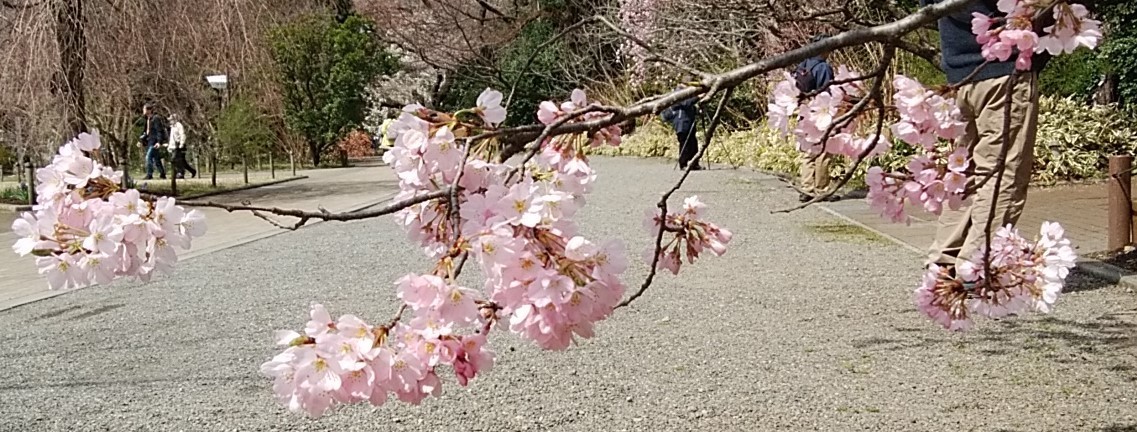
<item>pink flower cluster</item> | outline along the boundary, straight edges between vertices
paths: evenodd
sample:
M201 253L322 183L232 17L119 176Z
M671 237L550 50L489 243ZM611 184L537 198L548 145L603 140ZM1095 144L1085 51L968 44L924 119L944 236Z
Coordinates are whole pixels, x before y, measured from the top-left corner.
M571 92L569 101L565 101L558 105L551 101L544 101L539 106L537 118L542 124L551 125L563 117L572 115L573 113L598 104L589 102L584 91L580 89L576 89ZM588 138L587 142L594 147L606 144L617 148L621 144L622 134L620 126L613 125L603 128ZM579 122L599 119L608 117L611 115L600 111L594 111L578 116L574 122ZM565 136L549 139L553 142L576 141L568 138L574 138L578 135Z
M1063 1L1053 6L1054 25L1046 27L1043 35L1036 34L1034 26L1034 17L1052 2L1045 2L1038 0L999 0L997 4L998 10L1007 16L999 18L990 17L977 12L973 13L972 30L977 36L977 41L983 45L982 54L985 59L991 61L1007 61L1017 50L1016 68L1020 70L1030 70L1033 63L1032 59L1034 54L1046 51L1053 55L1073 52L1079 47L1095 48L1102 37L1100 22L1089 18L1089 11L1082 4L1073 4Z
M669 270L674 274L678 274L685 255L689 264L693 264L704 250L708 250L716 256L720 256L726 252L726 246L734 236L731 232L712 223L701 220L705 213L706 207L696 195L684 199L683 213L669 213L665 219L658 210L646 210L644 227L653 236L658 234L662 223L665 241L660 249L656 268ZM655 260L655 249L653 244L645 253L645 261L650 264Z
M795 126L792 131L796 139L798 150L810 154L826 153L851 157L857 157L867 152L866 157L874 157L889 151L890 141L884 136L858 136L857 132L862 125L860 116L840 119L853 105L852 101L864 96L864 90L858 80L832 86L803 102L802 95L790 74L785 72L782 80L775 84L768 107L768 124L785 135L789 133L791 124ZM860 76L843 65L839 65L834 77L836 81L850 80ZM827 130L830 134L823 143Z
M894 99L900 118L891 128L893 135L905 142L923 148L924 154L916 154L908 164L906 173L886 173L879 167L871 167L866 174L866 182L869 187L868 199L872 207L893 222L907 222L906 206L910 203L916 203L930 213L940 214L945 206L955 209L962 204L969 178L967 174L970 164L970 155L968 149L962 147L945 149L941 143L945 140L955 140L965 132L966 124L962 122L960 110L954 101L926 89L916 81L898 74L894 81L896 92Z
M401 401L418 405L427 395L441 395L441 381L436 371L439 365L450 365L462 386L480 371L491 370L493 363L493 354L487 350L485 334L457 335L436 332L429 334L404 325L374 326L353 315L344 315L334 321L322 305L314 304L311 309L309 321L302 334L294 331L277 331L278 344L289 347L261 366L261 372L274 379L273 389L277 400L294 412L304 412L313 417L322 415L336 404L369 403L375 406L383 405L392 393ZM420 279L408 285L430 284ZM433 295L448 295L441 291L434 291ZM430 288L450 288L444 284ZM438 301L450 302L449 298Z
M922 284L915 292L915 299L918 309L937 323L950 330L965 330L972 326L972 317L978 315L997 319L1014 315L1020 315L1031 309L1048 314L1062 290L1070 270L1074 267L1077 256L1059 223L1046 222L1042 225L1039 240L1033 243L1025 239L1010 225L1000 228L991 239L991 254L983 247L968 261L961 263L956 270L957 275L953 277L935 265L925 273Z
M306 333L284 332L280 341L290 347L263 366L262 371L276 380L275 390L279 400L293 410L319 416L336 404L368 402L379 406L392 394L411 404L442 391L437 366L450 366L461 386L492 365L493 357L485 346L485 335L494 328L507 329L545 349L560 350L569 347L576 338L592 338L597 323L610 315L627 290L620 278L627 266L623 245L617 241L596 244L581 236L573 219L596 177L586 158L588 147L620 143L620 128L608 127L594 133L548 139L542 142L531 163L516 168L497 161L492 146L468 146L464 139L486 129L416 105L408 106L388 131L395 144L383 157L400 178L397 201L457 187L452 196L415 205L396 213L397 221L437 264L432 274L407 276L396 282L398 296L413 316L384 326L370 326L350 315L333 322L321 306L314 307ZM675 223L695 255L705 247L720 255L731 233L695 218L705 206L695 200ZM542 102L537 118L544 124L584 122L610 115L599 111L579 115L590 104L582 90L575 90L567 103ZM507 116L500 104L500 93L487 89L472 112L483 118L481 124L492 128ZM468 257L479 265L485 281L481 289L462 287L455 281Z
M203 214L197 210L187 211L176 204L173 198L160 198L155 201L143 199L137 190L119 191L121 173L104 166L89 156L101 147L98 135L84 134L62 146L50 165L36 170L37 205L33 206L34 213L25 213L13 222L12 229L20 237L12 248L20 256L34 255L40 275L45 275L51 289L83 288L94 283L105 284L120 276L134 276L147 282L155 271L170 272L178 260L175 247L189 249L192 238L204 235L206 226Z

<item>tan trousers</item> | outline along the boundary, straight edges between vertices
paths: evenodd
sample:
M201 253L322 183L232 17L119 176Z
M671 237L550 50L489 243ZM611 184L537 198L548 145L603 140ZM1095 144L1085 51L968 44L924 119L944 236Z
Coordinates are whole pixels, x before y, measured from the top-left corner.
M973 195L971 203L956 211L945 209L938 221L937 233L930 249L927 263L952 266L970 259L986 241L986 224L994 206L994 220L992 232L1005 225L1017 223L1024 206L1031 177L1038 119L1038 106L1037 75L1032 73L1017 76L1012 96L1009 143L1005 168L999 188L995 188L996 178L992 177ZM1007 90L1011 80L1009 76L967 84L959 89L957 101L967 125L966 133L957 143L969 146L973 158L972 167L975 172L971 180L974 185L994 173L1003 143L1004 115Z
M829 153L825 153L812 162L809 160L814 155L805 154L800 169L800 184L802 191L807 194L817 196L826 192L829 186L830 180L829 166L831 162L832 157Z

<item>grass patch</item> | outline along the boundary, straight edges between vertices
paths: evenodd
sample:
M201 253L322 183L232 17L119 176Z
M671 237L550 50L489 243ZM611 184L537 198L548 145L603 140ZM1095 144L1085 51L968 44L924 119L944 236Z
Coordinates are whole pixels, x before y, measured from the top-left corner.
M26 190L22 189L18 186L11 186L0 189L0 203L18 205L24 205L28 204L28 195Z
M824 223L822 224L812 224L807 226L809 230L830 241L838 241L842 242L863 244L888 243L885 239L874 233L858 226L840 223Z
M242 181L219 181L216 187L213 187L208 179L179 180L177 183L177 196L181 197L198 195L209 193L220 193L249 187L253 187L270 183L279 180L273 180L257 182L253 181L247 184ZM171 185L169 180L151 180L149 181L140 181L134 186L140 191L158 195L168 196L171 195Z

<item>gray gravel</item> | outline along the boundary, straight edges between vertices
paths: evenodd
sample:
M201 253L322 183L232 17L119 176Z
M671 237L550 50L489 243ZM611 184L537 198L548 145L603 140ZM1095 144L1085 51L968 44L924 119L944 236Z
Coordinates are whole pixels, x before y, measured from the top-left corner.
M560 353L546 353L509 334L499 333L492 342L499 354L495 369L461 389L450 379L444 396L414 408L397 402L378 409L350 406L314 422L281 409L270 399L270 382L256 371L274 352L272 330L302 327L309 301L321 301L333 312L385 319L394 311L393 279L428 266L389 219L315 226L181 263L178 273L149 284L122 283L61 296L1 313L3 379L0 383L0 431L471 430L475 431L770 430L899 430L1137 431L1137 301L1127 290L1078 275L1054 315L985 323L964 336L944 333L916 314L909 297L919 272L918 257L900 247L845 226L815 208L784 216L768 212L795 202L796 195L771 178L743 171L720 169L695 173L676 201L696 193L711 205L711 217L737 234L727 256L707 258L678 278L664 275L641 300L599 328L600 336ZM649 243L640 216L678 174L666 161L598 158L599 186L581 220L592 238L623 237L635 258ZM636 286L647 271L643 264L630 269L626 281Z

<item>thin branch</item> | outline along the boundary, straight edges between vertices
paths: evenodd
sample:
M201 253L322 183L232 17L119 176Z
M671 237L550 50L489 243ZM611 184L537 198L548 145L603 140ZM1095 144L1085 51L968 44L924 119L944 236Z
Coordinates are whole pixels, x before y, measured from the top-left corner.
M667 229L668 200L673 194L680 189L692 170L696 166L710 146L714 131L719 123L724 107L734 91L733 86L725 91L707 128L704 139L704 144L688 166L676 184L662 196L657 205L661 216L660 227L656 235L654 254L648 275L638 290L627 299L618 304L615 309L627 306L643 295L654 280L658 268L664 233L671 230Z
M1013 104L1013 97L1018 78L1018 73L1012 73L1009 77L1006 91L1004 96L1003 125L1000 154L993 173L995 180L993 187L989 213L985 226L985 249L983 259L985 276L987 283L992 283L990 260L991 252L992 230L994 221L998 207L997 203L1006 167L1006 161L1011 145L1011 119ZM1031 88L1032 96L1035 90Z
M178 203L185 206L219 208L228 212L243 211L266 213L282 216L289 216L299 218L305 223L309 220L340 221L348 221L368 219L391 214L414 205L437 199L446 198L450 192L450 187L444 189L406 199L386 205L380 208L361 212L343 213L333 213L325 211L319 211L315 212L292 209L286 209L271 207L260 207L243 204L239 205L229 205L211 202L181 201ZM300 223L294 228L281 227L288 229L297 229L304 224Z

